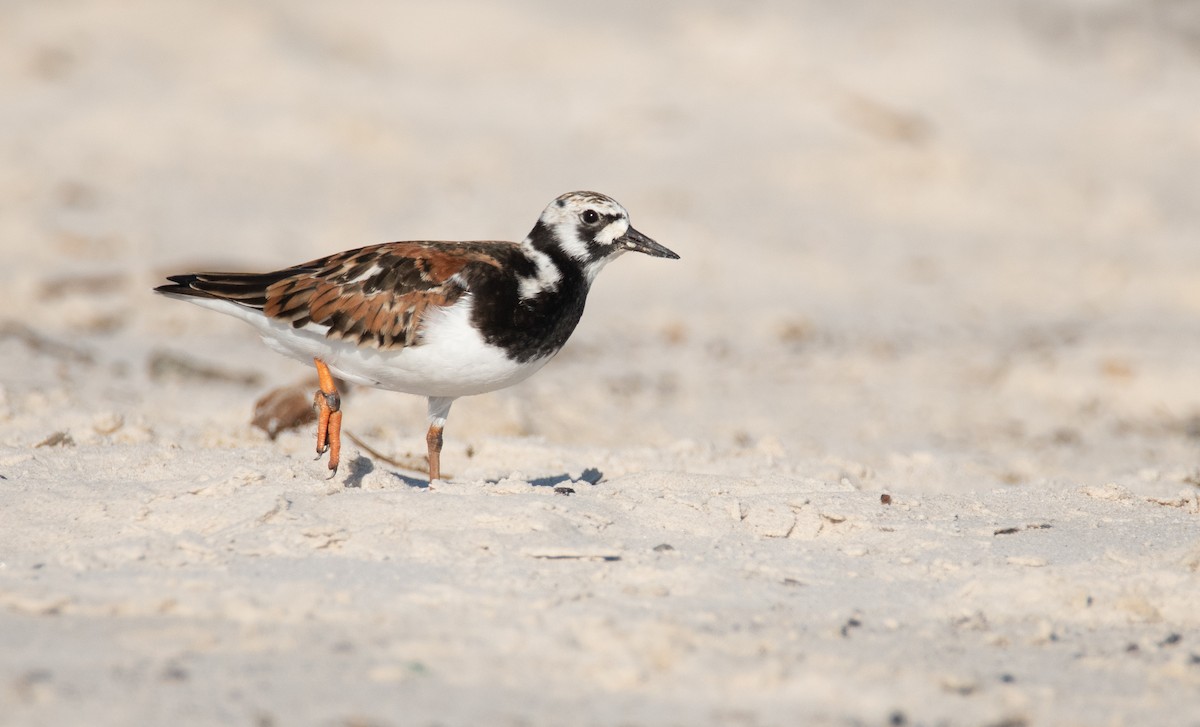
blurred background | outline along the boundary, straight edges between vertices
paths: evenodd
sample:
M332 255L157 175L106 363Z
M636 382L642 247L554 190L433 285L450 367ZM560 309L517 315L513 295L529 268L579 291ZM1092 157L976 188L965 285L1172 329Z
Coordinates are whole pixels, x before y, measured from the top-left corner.
M601 275L580 328L559 360L521 387L457 404L452 426L466 437L536 436L552 442L622 448L676 446L696 453L695 470L723 457L810 473L815 463L848 462L894 486L933 489L1098 477L1171 485L1188 480L1200 454L1200 4L1189 0L857 0L853 2L375 2L10 0L0 5L0 268L4 351L27 345L30 333L84 347L104 370L126 377L148 422L179 418L170 396L212 396L234 408L231 421L248 421L250 402L268 386L196 385L178 395L145 380L146 359L159 347L287 383L304 369L264 352L247 326L148 293L162 275L201 268L272 269L343 249L396 239L521 239L556 194L592 188L621 200L638 228L681 254L680 262L626 257ZM386 446L421 437L423 404L411 397L368 391L354 406L361 425ZM97 377L37 366L0 372L13 412L26 392L56 385L88 407Z

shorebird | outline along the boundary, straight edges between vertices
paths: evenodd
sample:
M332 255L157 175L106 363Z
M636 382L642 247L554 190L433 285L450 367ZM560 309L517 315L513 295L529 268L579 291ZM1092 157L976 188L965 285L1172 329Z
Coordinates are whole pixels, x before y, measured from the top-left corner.
M253 325L271 350L316 366L320 386L313 400L318 413L316 444L318 458L328 451L330 476L335 475L340 461L341 400L333 376L364 385L428 397L427 444L430 482L439 480L444 425L456 398L498 390L523 381L546 364L562 348L580 320L591 284L606 264L629 250L674 260L680 256L631 227L627 210L607 195L582 191L564 194L549 204L523 242L393 242L349 250L269 273L194 273L173 276L155 291L236 317Z

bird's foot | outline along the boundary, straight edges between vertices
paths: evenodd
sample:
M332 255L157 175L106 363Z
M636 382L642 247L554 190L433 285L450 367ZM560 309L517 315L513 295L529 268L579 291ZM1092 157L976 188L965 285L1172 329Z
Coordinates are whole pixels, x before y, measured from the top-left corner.
M321 388L313 394L314 408L317 412L316 450L318 459L328 451L329 457L328 468L331 472L329 478L335 477L340 461L340 441L342 414L340 407L340 397L327 366L320 359L315 359Z

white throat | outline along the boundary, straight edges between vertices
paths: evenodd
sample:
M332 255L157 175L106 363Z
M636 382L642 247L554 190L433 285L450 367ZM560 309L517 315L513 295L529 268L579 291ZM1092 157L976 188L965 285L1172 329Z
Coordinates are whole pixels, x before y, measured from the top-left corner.
M619 249L610 254L585 264L583 270L589 288L601 270L610 262L624 253L624 249Z

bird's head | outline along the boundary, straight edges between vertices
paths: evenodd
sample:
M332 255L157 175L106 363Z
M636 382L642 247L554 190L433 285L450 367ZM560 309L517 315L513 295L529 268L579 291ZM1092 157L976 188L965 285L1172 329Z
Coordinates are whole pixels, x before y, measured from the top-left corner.
M581 264L590 282L606 263L627 251L635 251L658 257L678 259L678 255L630 226L628 212L612 198L593 192L580 191L563 194L547 206L530 236L530 240L540 247L553 245Z

